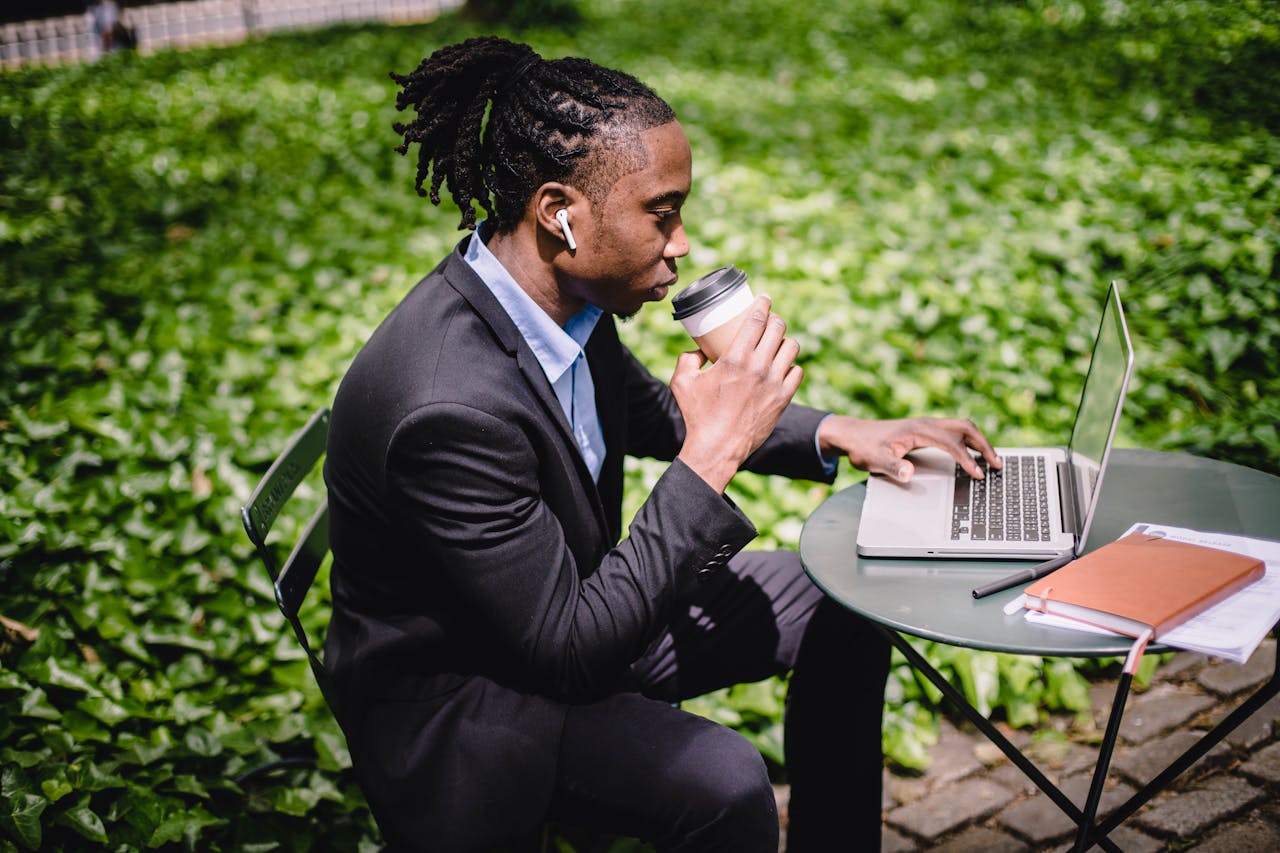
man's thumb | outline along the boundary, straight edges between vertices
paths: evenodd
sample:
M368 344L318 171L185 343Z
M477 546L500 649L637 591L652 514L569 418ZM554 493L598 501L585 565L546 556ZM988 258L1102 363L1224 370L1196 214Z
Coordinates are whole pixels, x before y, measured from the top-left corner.
M888 475L899 482L905 483L909 481L914 473L914 467L912 463L904 459L895 457L891 457L884 469Z
M678 356L675 368L674 375L677 376L693 372L697 372L707 361L706 357L700 350L696 350L684 351Z

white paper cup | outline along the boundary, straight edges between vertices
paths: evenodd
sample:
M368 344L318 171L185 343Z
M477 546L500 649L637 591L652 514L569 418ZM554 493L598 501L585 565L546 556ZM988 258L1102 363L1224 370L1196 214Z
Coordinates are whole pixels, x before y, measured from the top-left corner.
M716 270L698 279L679 292L672 300L673 318L680 321L698 346L710 361L715 362L730 344L754 298L745 273L731 265Z

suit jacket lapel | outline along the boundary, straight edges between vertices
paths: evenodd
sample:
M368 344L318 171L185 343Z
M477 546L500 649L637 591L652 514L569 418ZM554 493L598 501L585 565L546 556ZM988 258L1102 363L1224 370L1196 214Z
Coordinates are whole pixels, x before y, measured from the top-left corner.
M622 352L612 317L606 315L601 318L587 345L586 350L595 388L596 403L607 454L601 469L598 491L605 515L611 544L621 537L621 511L623 484L623 459L627 445L626 430L626 395L622 380L626 375L621 356Z
M515 360L519 372L538 398L546 417L553 425L564 447L563 459L572 467L594 513L594 518L606 541L605 548L611 547L617 538L601 500L600 494L583 459L567 418L541 365L500 303L463 257L466 242L465 238L445 262L444 277L490 328L506 353ZM605 430L606 449L610 448L609 433ZM597 381L597 397L601 384Z

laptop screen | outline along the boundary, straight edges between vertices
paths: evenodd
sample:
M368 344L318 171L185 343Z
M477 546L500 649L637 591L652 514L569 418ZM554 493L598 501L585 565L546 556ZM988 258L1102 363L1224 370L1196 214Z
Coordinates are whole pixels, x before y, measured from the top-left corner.
M1117 284L1113 281L1104 306L1100 326L1093 350L1068 448L1068 454L1072 469L1078 522L1077 553L1082 551L1100 490L1102 472L1119 420L1126 389L1133 367L1133 351L1121 303Z

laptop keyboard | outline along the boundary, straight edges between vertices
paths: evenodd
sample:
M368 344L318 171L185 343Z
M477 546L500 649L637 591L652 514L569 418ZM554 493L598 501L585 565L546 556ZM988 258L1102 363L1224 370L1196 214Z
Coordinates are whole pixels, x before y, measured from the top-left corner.
M1003 470L991 469L983 459L976 460L984 472L984 480L974 480L957 463L956 467L951 540L1036 542L1050 540L1046 461L1042 456L1005 456Z

